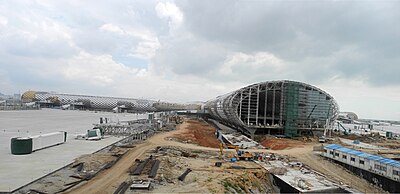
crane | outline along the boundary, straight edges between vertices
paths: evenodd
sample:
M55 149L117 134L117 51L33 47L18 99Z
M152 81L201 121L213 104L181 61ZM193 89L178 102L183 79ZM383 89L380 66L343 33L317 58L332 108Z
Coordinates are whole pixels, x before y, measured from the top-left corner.
M348 135L348 130L339 122L337 122L338 126L339 135L340 133L340 128L339 127L341 127L344 131L344 133L343 131L344 135Z
M313 134L312 129L312 124L310 119L312 114L317 106L318 105L314 105L314 106L307 118L306 121L310 120L311 127L310 125L311 129L309 130L309 134L313 135L311 134Z

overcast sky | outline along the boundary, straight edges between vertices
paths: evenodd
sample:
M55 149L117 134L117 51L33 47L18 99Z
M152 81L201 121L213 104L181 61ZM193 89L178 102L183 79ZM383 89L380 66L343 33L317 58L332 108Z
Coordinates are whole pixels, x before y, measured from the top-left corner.
M10 1L0 0L0 92L9 94L33 90L69 93L141 98L179 102L204 101L256 82L287 79L310 83L330 93L338 101L341 111L353 111L363 118L374 118L400 120L400 1L219 1L215 0L183 1L108 1L104 4L100 1Z

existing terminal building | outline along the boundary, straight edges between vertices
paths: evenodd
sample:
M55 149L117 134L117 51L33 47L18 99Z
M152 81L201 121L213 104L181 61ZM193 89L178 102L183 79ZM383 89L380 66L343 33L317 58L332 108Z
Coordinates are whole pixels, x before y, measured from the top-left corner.
M60 107L64 109L71 109L69 108L78 109L101 110L113 110L116 112L150 112L161 111L182 110L191 109L193 105L186 105L174 103L161 102L152 100L137 99L129 98L108 97L98 96L67 94L55 93L32 91L27 91L21 96L22 102L29 103L34 102L38 104L42 107Z

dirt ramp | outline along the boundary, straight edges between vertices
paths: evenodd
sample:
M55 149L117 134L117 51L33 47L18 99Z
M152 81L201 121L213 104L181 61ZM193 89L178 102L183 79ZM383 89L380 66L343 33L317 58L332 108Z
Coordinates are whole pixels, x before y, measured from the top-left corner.
M185 121L185 128L182 132L182 133L174 135L173 137L177 139L178 141L187 143L191 143L199 145L204 147L219 148L219 140L216 138L215 133L216 129L212 126L207 123L203 120L202 120L189 119Z
M281 138L271 137L267 137L263 139L260 144L267 148L274 150L282 150L286 149L304 147L305 145L305 143L301 141L292 139Z

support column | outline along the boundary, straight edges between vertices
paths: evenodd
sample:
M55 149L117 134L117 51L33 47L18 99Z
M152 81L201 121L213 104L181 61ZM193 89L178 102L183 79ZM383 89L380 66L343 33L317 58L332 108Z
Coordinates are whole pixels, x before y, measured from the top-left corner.
M266 123L267 115L267 107L268 93L268 84L266 84L265 87L265 100L264 115L264 126L267 126L267 121Z
M247 129L247 130L249 133L251 139L254 140L255 136L256 129Z
M275 105L276 99L275 101L276 96L275 98L275 92L276 88L274 87L276 87L274 83L273 94L273 101L272 106L273 104L272 109L272 125L274 125L275 120L274 122L275 116Z
M284 97L283 93L284 89L284 85L282 82L281 87L281 92L280 107L280 113L279 113L280 115L280 119L279 123L281 127L283 124L283 102L284 104L283 100L284 102L283 98L284 100L283 95Z
M249 127L250 123L250 112L251 98L251 88L249 88L249 94L248 107L248 111L247 124Z
M242 116L242 105L243 93L243 89L240 94L239 109L239 117L241 120Z
M258 85L257 88L257 98L256 113L256 126L258 126L258 119L259 105L259 98L260 92L259 94L260 90L260 85Z

